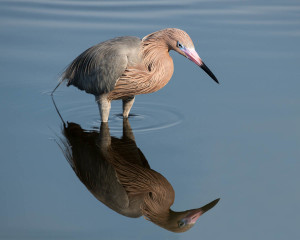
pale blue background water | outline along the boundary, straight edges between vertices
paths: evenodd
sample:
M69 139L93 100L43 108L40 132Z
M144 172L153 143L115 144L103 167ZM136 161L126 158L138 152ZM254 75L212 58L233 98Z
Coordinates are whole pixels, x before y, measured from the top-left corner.
M300 193L299 183L300 137L300 43L300 1L269 1L265 0L245 1L176 1L88 1L0 0L0 70L1 76L0 101L0 159L0 239L231 239L300 239L299 227L300 223L299 211ZM188 232L181 234L168 232L143 219L130 219L113 212L95 199L77 178L53 139L60 133L61 124L48 93L55 87L59 75L70 61L89 46L116 36L131 35L142 37L147 34L166 27L176 27L187 31L193 40L197 51L222 84L217 85L202 71L189 61L176 53L171 53L174 60L175 70L172 80L165 88L153 94L138 96L132 112L139 115L130 119L138 147L142 150L152 168L164 175L173 184L176 194L173 210L181 210L198 207L218 197L222 198L217 206L199 219L198 223ZM56 93L55 99L65 120L76 122L87 128L98 127L98 111L93 97L72 87L62 86ZM119 136L122 122L116 115L121 111L121 102L115 102L110 123L113 136Z

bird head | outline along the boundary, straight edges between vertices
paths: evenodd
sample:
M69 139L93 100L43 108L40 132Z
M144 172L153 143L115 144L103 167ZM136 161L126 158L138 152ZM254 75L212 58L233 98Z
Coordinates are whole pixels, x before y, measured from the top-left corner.
M188 230L192 227L193 227L196 222L200 216L212 208L217 204L220 199L219 198L211 202L200 208L188 210L181 212L177 212L171 210L171 208L169 214L168 212L168 217L164 219L154 219L149 216L148 215L149 220L162 227L170 231L175 232L184 232Z
M187 33L182 30L174 28L170 28L168 29L164 29L168 32L167 35L169 39L168 43L170 51L171 50L173 50L184 56L193 62L201 68L217 83L219 83L217 79L213 73L211 71L205 64L196 51L193 43L191 39Z

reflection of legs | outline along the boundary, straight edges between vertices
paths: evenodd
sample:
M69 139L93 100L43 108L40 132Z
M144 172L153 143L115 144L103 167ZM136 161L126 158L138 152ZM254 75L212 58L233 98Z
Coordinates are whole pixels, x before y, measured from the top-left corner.
M123 116L124 118L128 118L128 116L134 102L135 97L133 95L132 97L128 97L123 99Z
M107 152L107 148L111 145L111 138L108 123L106 122L102 122L100 128L100 132L99 137L100 135L100 140L98 144L97 144L100 148L102 150Z
M135 138L133 134L132 129L129 122L128 118L123 118L123 137L126 137L134 141L135 141Z
M109 115L111 106L111 102L107 99L107 94L103 94L97 97L96 95L96 101L98 104L100 114L101 118L101 122L107 122L108 120Z

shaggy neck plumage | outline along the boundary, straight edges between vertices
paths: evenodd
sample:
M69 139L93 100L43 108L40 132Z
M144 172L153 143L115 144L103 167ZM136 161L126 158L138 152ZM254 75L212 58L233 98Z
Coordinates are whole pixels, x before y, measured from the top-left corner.
M169 53L169 47L166 40L162 36L156 37L152 37L148 36L150 37L145 37L142 42L142 51L144 62L145 65L149 72L150 71L157 70L158 71L162 61L164 60L164 58L169 56L168 51Z
M141 43L141 51L143 62L141 68L130 68L126 69L122 76L119 80L114 90L109 94L108 98L113 100L123 98L127 96L133 96L141 94L145 94L154 92L164 87L168 83L172 76L174 68L172 59L169 54L170 47L169 44L170 39L168 35L164 35L163 32L158 32L144 37Z
M149 36L144 38L142 42L142 51L145 67L148 71L149 76L148 80L149 86L148 92L153 92L158 90L167 84L171 77L173 73L173 61L169 54L170 49L168 43L168 38L162 35L153 37Z

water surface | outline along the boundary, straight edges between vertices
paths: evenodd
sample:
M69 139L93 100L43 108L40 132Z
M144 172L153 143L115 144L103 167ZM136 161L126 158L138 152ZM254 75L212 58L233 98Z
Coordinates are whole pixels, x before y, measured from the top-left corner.
M0 182L0 238L5 239L67 239L197 239L299 239L299 203L300 115L299 74L300 50L300 1L221 1L104 1L70 1L0 0L0 67L1 77L0 100L1 155ZM130 35L142 37L152 32L167 27L178 27L189 33L200 56L219 79L221 84L217 85L200 69L186 59L172 52L175 70L173 77L169 84L158 92L137 97L129 120L138 146L146 157L151 167L168 179L176 193L173 208L179 210L197 208L219 197L221 201L209 212L202 216L190 231L180 234L169 232L141 218L133 219L119 215L98 201L79 180L66 160L55 140L61 134L62 124L49 95L65 67L79 54L91 45L117 36ZM79 123L84 129L94 130L100 127L98 109L93 97L72 87L61 86L55 94L55 100L65 121ZM114 102L109 125L113 137L120 138L122 134L121 102Z

